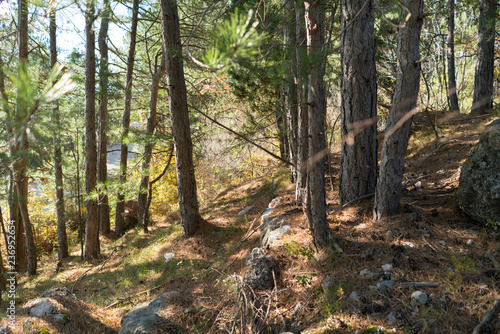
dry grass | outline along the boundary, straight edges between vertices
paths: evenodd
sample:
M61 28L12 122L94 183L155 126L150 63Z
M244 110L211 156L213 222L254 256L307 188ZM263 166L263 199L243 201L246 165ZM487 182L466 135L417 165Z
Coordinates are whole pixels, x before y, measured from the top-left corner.
M64 262L63 270L56 274L54 258L42 258L38 277L20 276L18 306L54 287L71 287L87 269L92 268L74 287L76 300L66 298L57 300L58 309L68 314L71 320L66 326L30 317L25 308L18 308L16 332L23 333L23 324L28 318L34 327L45 328L52 333L118 333L121 316L138 303L150 300L168 291L187 290L193 295L193 305L173 307L167 321L158 327L158 332L192 332L215 333L242 332L242 324L268 332L277 333L283 330L313 333L360 333L371 326L379 326L398 333L470 333L486 311L500 295L500 272L491 261L491 255L500 261L499 234L473 221L460 211L454 200L454 191L458 184L459 168L471 147L478 140L477 131L489 121L483 118L480 123L458 122L441 125L444 137L435 141L428 130L411 143L404 183L420 180L422 187L409 187L403 194L401 215L377 222L371 220L372 200L368 199L354 204L328 217L331 231L344 252L338 253L328 250L317 251L313 246L306 219L294 204L294 186L288 182L285 170L233 186L220 193L204 211L205 223L194 237L186 240L182 238L177 215L171 215L153 227L148 235L134 229L118 240L103 238L103 263L83 264L76 254ZM260 222L260 215L275 195L284 198L277 210L292 226L291 232L268 251L275 262L275 287L269 291L257 292L244 287L240 278L245 274L245 257L259 242L259 231L242 241ZM375 278L361 278L359 272L364 269L379 271L386 262L394 265L393 278L399 282L387 291L381 292L369 287L380 282ZM410 296L415 289L402 287L400 283L411 281L440 283L438 288L422 288L431 297L426 305L416 309L410 305ZM340 206L337 193L339 156L334 156L333 169L334 192L328 192L328 206L331 211ZM327 275L333 279L332 288L325 293L320 284ZM236 217L239 211L249 205L256 206L246 218ZM163 253L176 253L176 259L165 264ZM392 312L397 315L397 323L389 325L387 315ZM496 319L489 333L500 333L500 325ZM354 301L348 296L355 290L362 298ZM404 248L405 242L411 242L415 248ZM107 306L119 300L124 301L108 309Z

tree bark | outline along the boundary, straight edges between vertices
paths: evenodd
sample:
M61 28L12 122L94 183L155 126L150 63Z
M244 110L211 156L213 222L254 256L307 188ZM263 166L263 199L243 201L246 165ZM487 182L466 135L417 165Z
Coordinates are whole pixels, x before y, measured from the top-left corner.
M128 149L128 138L130 122L132 91L133 70L134 70L137 27L139 4L139 0L134 0L133 3L132 17L130 37L130 42L127 66L125 97L125 104L122 125L123 129L120 158L120 185L123 187L126 180ZM116 207L115 222L115 235L118 237L122 236L124 232L124 212L125 198L122 189L118 195L118 202Z
M285 21L284 34L284 57L283 61L284 67L284 85L283 90L284 104L286 112L286 117L288 144L288 160L295 164L297 163L297 124L298 120L297 95L297 86L295 81L296 73L296 50L295 46L296 25L296 21L294 9L294 2L290 0L285 0L283 5ZM291 167L291 181L295 183L296 177L296 168L293 164Z
M107 190L107 137L108 99L109 68L108 67L108 47L107 43L109 19L111 11L110 4L110 0L105 0L100 29L98 37L98 42L100 54L100 68L99 72L100 80L100 93L98 117L98 157L97 180L100 185L100 190L98 208L100 231L100 235L107 235L110 231L110 211Z
M376 184L377 149L376 126L375 118L377 114L376 103L377 90L376 77L374 33L374 15L373 6L371 1L366 7L359 17L355 18L356 14L363 8L366 0L356 0L350 1L344 0L342 4L341 20L344 31L341 42L342 47L341 62L342 69L341 96L341 129L342 141L340 175L340 202L344 204L358 197L374 192Z
M399 210L402 190L402 181L404 170L404 162L409 139L412 120L411 113L416 106L419 89L420 73L421 69L419 47L421 30L423 23L423 0L404 0L405 5L409 7L412 15L404 28L400 28L398 34L398 61L395 93L393 97L393 103L388 118L386 132L381 155L380 172L375 194L374 209L374 219L376 220L396 214ZM407 116L407 120L402 118Z
M153 144L150 140L145 146L144 155L144 161L142 165L142 175L138 200L138 222L139 226L143 226L144 232L147 232L148 226L148 217L149 219L147 204L148 198L150 171L150 165L152 156ZM160 65L153 76L151 86L149 108L149 114L146 132L148 138L152 138L154 134L156 123L158 92L161 79L165 73L165 58L163 54Z
M199 213L196 184L192 154L192 146L186 88L183 67L182 48L179 27L179 19L175 0L160 0L162 27L162 31L164 43L164 51L166 58L166 70L168 82L169 96L169 106L172 125L172 129L175 151L179 203L181 218L181 223L185 237L191 237L197 230L201 221L201 217Z
M457 89L456 78L455 57L454 53L455 49L454 45L455 17L455 0L448 0L448 28L447 41L448 53L447 57L448 63L448 99L449 107L451 112L459 112L460 108L459 107L458 94Z
M0 301L2 296L2 291L5 291L6 289L5 269L3 260L2 255L2 249L0 249ZM4 225L1 206L0 208L0 223L2 227L2 232L6 233L5 232ZM8 249L8 244L7 237L5 234L5 240L6 256L8 259L9 254Z
M10 175L9 186L9 191L8 200L10 216L10 222L14 223L15 229L15 265L16 271L21 272L26 271L28 263L27 251L26 246L26 238L24 234L24 225L22 220L20 214L19 204L17 191L14 184L14 176L12 171Z
M479 20L478 33L479 39L477 53L477 59L475 73L474 90L473 101L471 111L471 116L476 116L484 114L492 108L493 100L494 62L495 30L496 0L481 0L480 15Z
M324 110L323 105L324 101L323 86L323 40L322 36L320 0L304 1L305 9L305 16L307 43L307 47L309 59L314 61L310 68L308 92L308 122L309 152L307 164L308 165L306 211L315 244L319 249L325 246L329 243L329 235L326 218L326 197L324 171L325 144L324 123Z
M95 40L94 25L95 7L94 0L87 1L86 25L85 29L86 35L86 55L85 102L85 183L87 197L86 208L85 248L85 260L89 261L98 258L100 252L99 239L99 228L97 202L93 193L96 191L97 175L97 148L96 141L95 110Z
M54 135L54 171L56 190L56 209L57 223L58 245L58 259L61 260L68 257L68 247L66 226L65 219L64 192L63 182L62 159L60 132L61 127L60 122L59 108L58 101L53 102L53 120L55 128ZM51 67L54 68L57 64L57 55L56 32L57 27L56 22L56 13L55 8L52 8L49 15L50 21L49 29L50 31L50 59Z
M303 196L306 188L307 172L308 144L308 107L307 103L308 91L308 77L304 70L304 59L307 48L307 42L304 21L305 14L304 7L298 4L296 8L296 41L297 45L296 50L296 63L295 76L297 95L297 150L296 161L297 165L296 176L296 184L295 197L296 205L302 206L304 201Z
M9 185L7 198L8 202L10 216L9 221L13 223L15 227L15 270L20 272L26 270L27 266L26 239L24 235L24 226L20 216L17 192L14 185L14 176L12 170L9 170ZM5 88L5 75L3 71L3 60L0 55L0 92L2 95L3 105L3 109L9 120L13 117L8 107L8 103ZM15 131L10 124L14 123L7 122L5 125L8 136L10 137L14 136ZM10 153L13 158L15 155L15 145L10 145Z
M25 232L27 252L28 257L27 272L30 275L35 275L37 267L37 259L33 228L30 221L28 209L28 178L26 175L26 171L28 164L28 151L29 147L27 134L23 124L18 124L21 135L15 138L13 151L14 161L12 167L14 178L14 185L17 192L20 217L22 219ZM18 0L18 27L19 59L19 78L27 73L28 57L28 0ZM18 86L17 109L17 120L23 120L27 115L30 101L25 101L22 96L25 95L19 90L24 88L20 85Z

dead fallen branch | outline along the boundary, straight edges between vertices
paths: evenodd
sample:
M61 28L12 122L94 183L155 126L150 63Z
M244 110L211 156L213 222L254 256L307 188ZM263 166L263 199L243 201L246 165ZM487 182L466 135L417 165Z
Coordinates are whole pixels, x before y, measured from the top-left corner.
M401 283L399 286L402 288L430 288L439 287L440 285L440 283L427 282L404 282L406 283Z
M483 327L486 325L495 318L496 313L500 310L500 298L495 301L495 302L491 308L487 311L483 317L482 321L475 327L472 333L473 334L480 334Z
M150 289L134 294L123 298L121 298L117 301L105 307L105 309L108 309L125 301L129 300L134 297L144 294L149 294L149 293L158 289L163 286L159 285Z

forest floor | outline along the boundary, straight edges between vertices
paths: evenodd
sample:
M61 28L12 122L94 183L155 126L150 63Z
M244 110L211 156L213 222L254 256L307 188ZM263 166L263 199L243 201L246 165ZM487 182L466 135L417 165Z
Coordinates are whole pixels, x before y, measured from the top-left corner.
M189 291L195 300L191 308L178 307L167 320L181 326L173 332L222 333L242 333L241 324L247 321L248 326L257 315L267 326L263 332L278 333L285 331L308 333L383 333L382 326L389 333L470 333L500 295L500 234L492 228L483 226L471 219L458 208L454 196L460 173L459 168L473 145L478 141L480 132L493 116L471 120L459 115L438 124L441 137L437 140L424 119L416 120L415 133L410 142L404 184L409 186L403 191L401 215L375 222L372 218L373 197L352 204L339 211L338 185L339 153L333 153L331 181L327 178L328 226L343 251L315 250L305 216L294 204L294 185L289 182L287 170L283 168L270 171L268 175L231 186L219 194L203 211L206 222L195 236L189 239L183 239L178 214L164 217L146 234L139 230L130 230L120 239L101 237L103 260L97 263L81 262L78 250L56 271L56 255L41 258L37 277L21 276L18 287L16 325L14 332L22 333L118 333L121 317L135 305L150 300L168 291ZM291 224L291 230L268 252L275 262L275 285L273 289L244 294L239 293L237 276L245 275L245 257L259 242L260 216L274 197L282 197L277 214ZM76 299L67 298L53 299L59 310L70 316L68 324L30 317L26 305L27 301L40 296L43 292L57 287L66 287L74 292ZM381 274L383 264L392 264L392 278L397 283L383 292L372 287L381 281L379 275L364 278L359 274L364 269ZM437 287L418 288L430 296L426 305L415 307L410 303L412 293L417 289L407 282L439 283ZM482 333L500 333L500 323L498 318ZM327 293L320 285L328 275L333 281ZM238 212L248 206L256 207L245 217L237 217ZM165 253L175 253L175 259L167 263L163 257ZM355 290L360 298L352 298ZM0 323L8 324L5 317Z

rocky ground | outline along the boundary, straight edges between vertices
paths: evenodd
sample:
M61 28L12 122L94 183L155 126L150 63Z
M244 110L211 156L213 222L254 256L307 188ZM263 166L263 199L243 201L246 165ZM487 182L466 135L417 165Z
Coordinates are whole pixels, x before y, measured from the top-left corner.
M477 143L480 132L493 116L471 120L447 119L440 123L441 138L435 140L424 119L417 120L408 155L401 215L375 222L371 219L372 199L368 198L340 209L338 195L338 153L334 153L328 187L329 226L338 245L337 249L318 250L314 247L305 217L294 201L294 185L290 183L285 168L276 168L274 173L229 187L217 196L204 211L205 223L194 238L182 239L177 215L173 214L155 225L148 235L133 229L121 239L103 238L103 258L100 263L83 264L76 254L65 262L58 272L53 258L43 258L39 276L30 280L23 275L20 280L16 324L10 328L17 333L115 333L131 333L129 324L148 320L150 333L236 333L251 332L274 333L471 333L500 296L500 234L493 228L475 221L461 211L455 198L461 166L473 145ZM45 296L54 305L45 316L36 317L31 309L35 298L54 288L67 288L63 292ZM497 317L486 324L480 333L500 333L500 324ZM250 259L257 266L248 269ZM0 323L7 325L5 317Z

